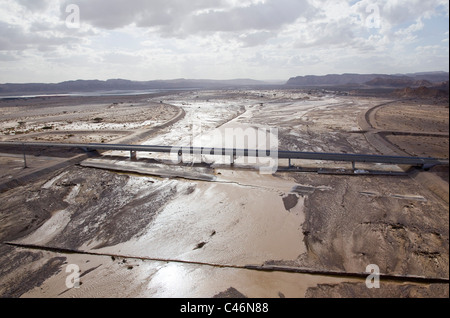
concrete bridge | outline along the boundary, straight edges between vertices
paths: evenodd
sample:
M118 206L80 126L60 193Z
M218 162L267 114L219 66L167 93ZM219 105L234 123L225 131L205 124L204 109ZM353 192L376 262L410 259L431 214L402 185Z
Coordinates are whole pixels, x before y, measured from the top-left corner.
M281 159L288 159L290 168L292 159L316 160L340 162L351 162L354 170L356 163L373 163L403 165L407 165L424 169L429 169L435 166L449 164L449 160L436 158L404 156L392 156L357 154L327 153L313 152L303 152L279 150L237 149L229 148L187 147L144 145L111 144L93 143L82 144L64 143L32 142L0 142L0 147L7 146L22 147L23 149L38 148L46 148L50 147L71 149L76 148L80 148L86 151L93 151L97 150L108 151L129 151L131 160L136 159L137 152L158 153L165 153L176 154L181 162L181 158L184 154L203 155L230 156L232 165L237 156L266 158Z

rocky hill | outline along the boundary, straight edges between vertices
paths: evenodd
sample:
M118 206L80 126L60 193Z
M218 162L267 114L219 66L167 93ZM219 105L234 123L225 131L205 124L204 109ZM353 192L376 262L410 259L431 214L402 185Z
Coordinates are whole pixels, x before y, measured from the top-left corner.
M420 86L428 87L434 85L431 82L423 79L421 80L415 80L414 78L408 77L390 78L392 77L386 78L378 77L374 79L363 84L370 86L393 87L422 87Z
M293 87L331 86L344 86L379 87L402 87L409 86L413 87L426 86L431 86L435 83L449 80L449 72L430 72L428 73L396 74L395 75L379 74L332 74L321 76L300 76L289 79L285 85Z
M400 97L421 98L431 98L443 100L447 100L448 102L449 96L449 81L447 81L431 87L422 86L415 88L408 87L401 89L396 90L392 93L396 96Z
M366 75L358 74L327 74L329 75L319 76L311 75L294 77L289 79L286 84L288 86L323 86L328 85L332 86L337 85L362 84L368 81L372 80L377 77L382 77L382 74L364 74Z

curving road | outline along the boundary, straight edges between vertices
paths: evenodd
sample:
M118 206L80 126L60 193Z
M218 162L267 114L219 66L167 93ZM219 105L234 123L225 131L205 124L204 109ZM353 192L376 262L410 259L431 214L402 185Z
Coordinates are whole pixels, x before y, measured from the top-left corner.
M391 130L384 130L376 128L375 119L377 111L383 107L396 103L400 101L405 101L405 99L401 99L383 103L375 106L369 109L358 118L358 123L361 129L366 132L364 134L368 142L382 154L387 155L391 155L410 156L410 154L402 150L397 146L389 141L385 136L392 135L405 135L410 136L433 137L449 137L449 132L421 132L413 131Z

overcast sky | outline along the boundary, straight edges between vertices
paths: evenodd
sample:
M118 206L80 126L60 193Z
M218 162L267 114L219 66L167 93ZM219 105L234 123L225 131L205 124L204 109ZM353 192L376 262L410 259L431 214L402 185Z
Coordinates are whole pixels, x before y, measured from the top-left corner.
M121 78L133 80L172 79L178 78L207 79L227 79L242 78L286 80L293 76L350 73L405 73L425 71L449 71L449 0L242 0L0 0L0 83L27 82L56 82L79 79L100 79Z

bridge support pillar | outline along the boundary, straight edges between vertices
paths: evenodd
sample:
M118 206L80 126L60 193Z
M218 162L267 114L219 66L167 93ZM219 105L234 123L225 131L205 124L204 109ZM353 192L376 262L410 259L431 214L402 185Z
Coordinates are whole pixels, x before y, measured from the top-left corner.
M135 161L137 160L137 156L136 151L130 151L130 159L131 161Z
M24 167L23 167L24 169L28 168L26 159L25 146L26 145L22 144L23 156L24 163Z
M235 159L236 159L234 155L230 155L230 164L233 165L234 165L234 163Z
M436 165L433 164L425 164L421 166L421 169L425 171L429 171L431 169Z
M23 155L24 165L23 169L24 167L24 169L28 168L26 159L26 155L24 151Z
M356 170L355 161L352 161L352 170L355 171Z

